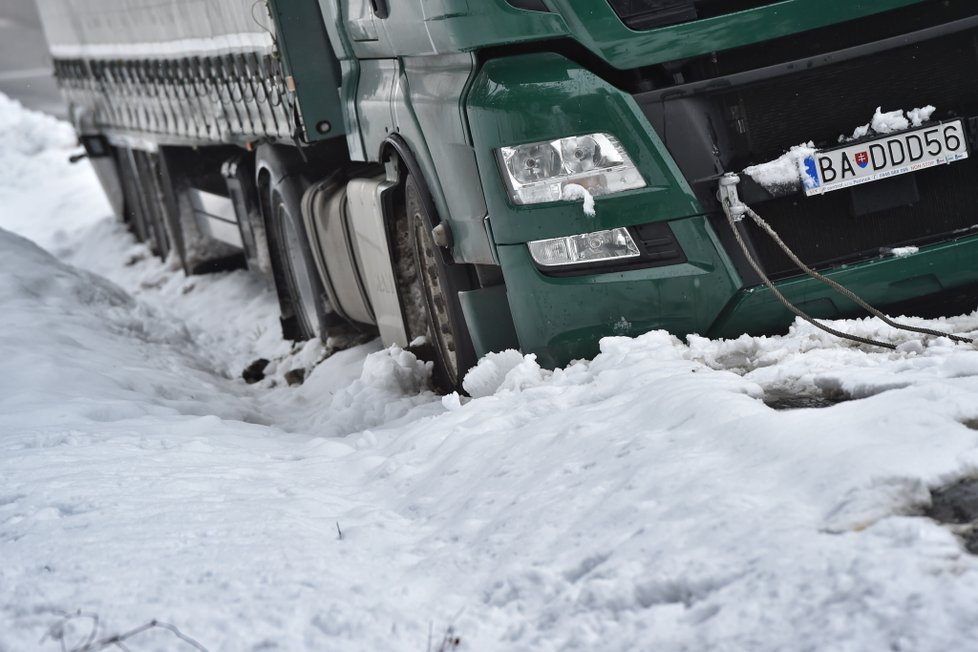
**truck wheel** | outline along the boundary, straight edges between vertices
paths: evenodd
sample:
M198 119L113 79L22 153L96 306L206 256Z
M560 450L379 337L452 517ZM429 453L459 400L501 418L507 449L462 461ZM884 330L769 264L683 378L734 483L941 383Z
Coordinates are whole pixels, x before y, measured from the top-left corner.
M116 153L124 199L123 204L123 219L137 241L141 243L149 242L151 235L150 227L145 208L145 197L140 181L133 151L128 148L117 148Z
M312 260L307 236L301 215L302 184L298 178L290 175L277 182L271 181L259 187L271 254L273 271L280 301L283 337L290 340L301 341L321 337L325 334L323 300L325 292Z
M423 297L427 324L427 337L434 354L434 383L445 391L462 391L462 381L466 373L475 363L475 354L458 298L458 292L473 288L467 268L452 262L444 249L433 243L432 228L439 223L426 206L416 179L410 175L406 181L405 202L410 241L419 288Z

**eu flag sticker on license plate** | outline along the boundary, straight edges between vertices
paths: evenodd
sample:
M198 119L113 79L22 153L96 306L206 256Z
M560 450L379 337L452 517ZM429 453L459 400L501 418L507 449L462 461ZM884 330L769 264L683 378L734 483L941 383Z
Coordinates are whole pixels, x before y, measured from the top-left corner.
M966 159L969 155L965 130L961 119L927 127L893 134L877 139L846 147L817 152L805 159L803 171L805 191L806 196L818 195L917 171Z

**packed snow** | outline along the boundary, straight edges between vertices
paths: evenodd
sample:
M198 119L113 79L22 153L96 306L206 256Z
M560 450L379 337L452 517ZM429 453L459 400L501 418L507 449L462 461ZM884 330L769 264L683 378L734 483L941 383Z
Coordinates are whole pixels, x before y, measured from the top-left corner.
M604 339L598 357L550 372L516 351L488 355L464 381L470 397L436 395L427 388L431 368L407 352L370 343L338 352L319 344L292 346L278 339L275 300L270 290L246 271L188 278L150 255L111 218L87 164L67 165L72 149L62 126L0 99L0 143L22 140L29 146L0 148L6 169L0 187L0 650L57 650L88 638L94 620L64 614L97 614L101 638L159 619L211 650L853 650L941 651L972 648L978 634L978 562L948 528L924 516L934 488L978 474L978 350L940 338L919 338L870 319L833 322L838 328L899 343L897 351L880 351L838 341L800 322L786 336L679 340L663 332ZM125 640L130 650L191 650L166 630L154 629ZM258 356L272 361L265 380L248 386L239 375ZM930 324L974 335L978 314ZM821 408L773 409L784 398L812 398ZM286 370L309 369L300 387L282 382Z

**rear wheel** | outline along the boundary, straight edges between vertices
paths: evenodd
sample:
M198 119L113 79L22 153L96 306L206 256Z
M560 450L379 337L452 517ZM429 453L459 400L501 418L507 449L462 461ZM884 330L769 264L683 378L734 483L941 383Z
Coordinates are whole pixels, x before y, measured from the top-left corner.
M405 195L406 218L417 286L420 292L424 317L425 336L434 354L434 382L444 391L461 391L465 374L475 363L475 354L458 298L458 292L474 288L468 269L451 261L448 252L435 244L431 231L438 221L417 180L412 175L406 180Z
M280 301L283 338L299 341L322 337L325 333L323 299L325 292L313 262L301 214L302 183L297 177L287 177L274 184L269 178L259 188L272 257L273 270Z

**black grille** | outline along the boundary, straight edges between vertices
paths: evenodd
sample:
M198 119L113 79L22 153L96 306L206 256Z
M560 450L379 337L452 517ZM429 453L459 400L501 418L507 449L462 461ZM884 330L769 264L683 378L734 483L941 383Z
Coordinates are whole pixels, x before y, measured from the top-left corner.
M824 53L837 64L821 65L817 57L786 69L782 60L748 71L636 96L707 210L716 211L716 178L723 171L738 171L749 165L777 158L789 147L812 139L820 148L835 144L839 135L868 122L879 105L885 110L908 109L932 104L938 108L935 119L978 117L978 22L972 16L978 13L978 5L949 1L936 5L957 13L958 22L935 27L941 33L910 33L852 56ZM901 199L875 197L879 210L867 212L853 194L864 190L843 190L810 199L798 194L776 199L762 191L749 194L749 201L808 265L823 268L878 256L881 248L949 240L978 223L978 150L972 147L974 159L922 172L893 183ZM798 275L781 251L752 225L747 229L760 260L773 279ZM918 16L920 7L911 12L894 12L891 17ZM850 26L838 25L835 29L850 40ZM728 246L734 259L741 254ZM771 57L784 57L781 48Z
M650 264L647 266L673 265L686 262L686 256L677 241L671 229L667 223L660 222L641 225L634 228L634 234L645 259Z
M942 117L978 115L978 57L974 32L969 32L742 89L725 99L741 105L749 134L747 158L733 163L770 160L779 156L787 146L814 137L826 140L842 131L867 122L879 105L885 110L908 109L928 104L937 106ZM855 216L850 208L852 191L839 191L816 198L783 198L761 204L758 209L804 261L821 267L878 256L879 248L940 241L978 222L978 198L973 187L978 177L978 161L970 161L915 174L921 199L912 205L896 207L868 215ZM770 240L755 230L753 241L767 272L775 279L799 273Z
M978 179L978 158L916 173L913 177L893 181L917 184L922 201L864 215L854 215L850 207L850 191L838 191L821 196L808 198L801 196L786 197L756 205L757 210L804 262L822 268L879 256L882 249L910 245L922 245L947 240L966 232L973 233L973 226L978 224L978 201L975 194L975 184ZM775 243L751 222L748 228L757 254L771 278L785 278L799 273Z
M708 18L773 4L783 0L608 0L615 12L628 27L635 30L644 30L691 21L702 18Z
M744 87L719 98L728 105L741 107L749 136L748 147L743 153L752 161L762 161L778 157L787 147L815 138L828 145L840 132L868 122L878 106L884 110L909 109L929 104L937 106L942 116L978 114L978 62L974 32L963 33L828 67Z

